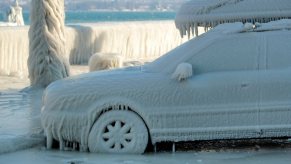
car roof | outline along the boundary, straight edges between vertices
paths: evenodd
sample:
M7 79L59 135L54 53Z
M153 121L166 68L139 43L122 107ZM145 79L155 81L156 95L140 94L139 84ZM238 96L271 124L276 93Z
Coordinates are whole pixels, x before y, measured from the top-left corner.
M252 32L273 31L282 30L287 30L291 29L291 19L280 19L282 20L267 22L269 23L256 23L254 24L250 23L246 23L244 24L240 22L231 23L227 23L219 25L211 30L213 32L217 32L225 34L232 33Z
M176 27L180 30L181 36L188 34L189 37L192 31L193 36L197 31L197 27L211 28L223 23L242 22L256 22L265 23L270 21L275 20L290 18L291 14L291 5L290 0L194 0L190 0L182 4L179 10L176 15L175 21Z
M253 24L251 23L246 23L244 24L240 22L222 24L217 26L211 30L179 46L153 62L149 63L142 67L142 70L147 71L154 72L158 72L171 73L175 69L178 64L182 62L187 60L194 53L192 52L197 52L205 48L210 44L220 38L224 38L233 35L248 33L260 32L261 33L267 31L278 31L282 32L282 30L287 30L291 29L291 19L281 19L283 20L274 21L267 23L258 24L260 23Z

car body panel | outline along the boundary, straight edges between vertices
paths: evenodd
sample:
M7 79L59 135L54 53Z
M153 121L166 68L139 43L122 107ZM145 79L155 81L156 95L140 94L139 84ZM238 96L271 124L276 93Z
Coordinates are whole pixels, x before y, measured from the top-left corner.
M289 30L279 30L268 32L246 32L222 33L214 31L192 40L172 51L154 62L142 67L132 67L109 71L104 71L86 74L57 81L48 86L43 96L42 123L48 140L57 139L61 146L67 141L80 143L81 150L86 150L88 146L88 136L93 125L102 113L112 110L130 110L138 114L146 124L153 145L157 142L168 141L176 142L185 141L219 139L253 138L270 137L291 136L291 105L289 101L291 97L291 68L280 68L280 61L277 69L270 68L268 53L267 36L275 35L271 39L277 36L291 35ZM189 62L193 67L193 75L187 79L182 81L171 79L171 75L180 62ZM215 55L225 56L225 52L235 56L224 57L225 60L216 59ZM230 46L228 52L218 48L223 46L223 41ZM249 44L249 46L230 49L236 46L235 41L240 44ZM219 42L219 46L208 52L209 48ZM286 54L286 59L289 59L291 64L291 55ZM283 39L284 42L289 40Z

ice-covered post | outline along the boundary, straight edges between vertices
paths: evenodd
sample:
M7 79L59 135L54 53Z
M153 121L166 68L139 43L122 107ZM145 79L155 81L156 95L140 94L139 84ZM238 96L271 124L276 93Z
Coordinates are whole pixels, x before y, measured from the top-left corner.
M18 0L15 0L15 4L14 8L15 12L15 24L16 22L18 26L23 26L24 24L23 16L22 13L22 9L19 5Z
M29 31L29 50L28 67L29 75L31 86L40 86L45 87L55 80L61 79L69 76L69 62L65 57L64 16L64 0L31 0L31 13L30 11L31 19L31 23Z

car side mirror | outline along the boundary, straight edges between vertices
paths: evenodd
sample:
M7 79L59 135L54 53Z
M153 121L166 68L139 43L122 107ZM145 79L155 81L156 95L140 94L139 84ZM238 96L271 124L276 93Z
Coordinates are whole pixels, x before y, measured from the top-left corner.
M172 75L172 79L175 79L179 81L180 82L185 80L191 77L192 77L192 65L188 63L180 63L177 67L175 71Z

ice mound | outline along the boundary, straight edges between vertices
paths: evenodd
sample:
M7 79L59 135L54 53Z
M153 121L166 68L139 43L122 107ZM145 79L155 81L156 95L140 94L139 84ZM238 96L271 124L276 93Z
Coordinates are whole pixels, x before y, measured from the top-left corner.
M110 69L119 68L123 66L123 58L120 54L114 53L97 53L93 55L92 55L89 60L89 70L90 72L100 70Z

